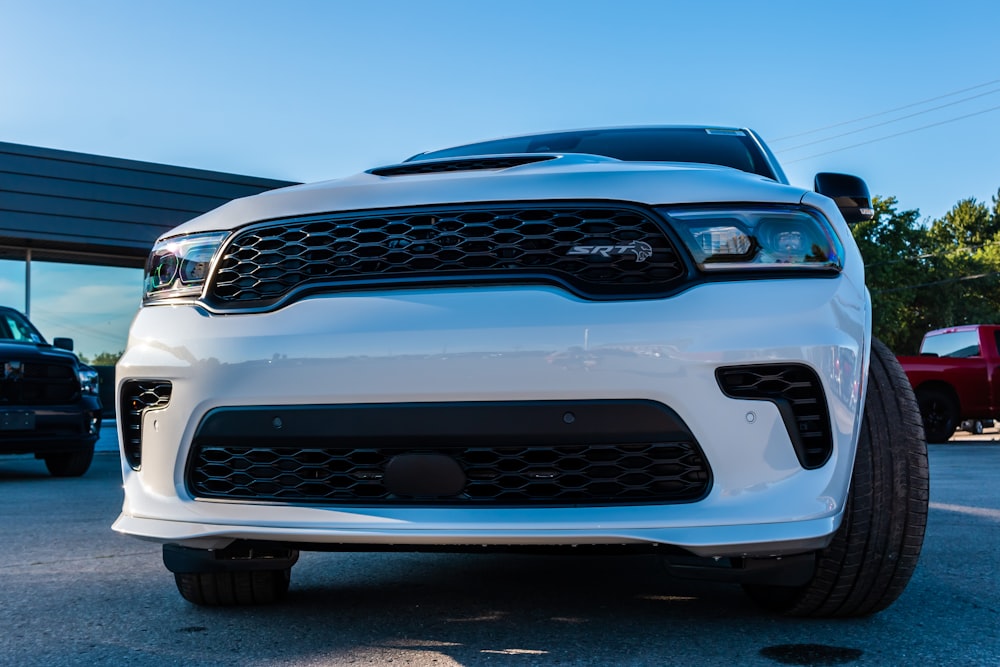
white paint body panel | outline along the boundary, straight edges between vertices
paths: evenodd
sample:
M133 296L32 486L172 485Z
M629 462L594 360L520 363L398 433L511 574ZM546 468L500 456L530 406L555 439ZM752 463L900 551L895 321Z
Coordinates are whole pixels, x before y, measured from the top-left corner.
M567 155L565 166L539 164L492 172L387 178L365 175L338 182L291 188L233 202L178 229L177 233L224 229L265 219L320 212L439 203L563 199L607 199L649 204L708 202L809 204L829 217L847 252L840 276L701 283L667 299L589 302L550 286L476 286L316 295L267 313L217 315L192 304L145 306L134 320L127 349L118 366L118 383L131 378L162 378L174 383L169 407L144 415L142 469L134 472L123 459L125 505L114 529L148 539L214 549L240 538L355 544L584 544L649 542L677 545L702 555L769 555L807 551L824 546L838 526L849 486L866 376L871 313L859 254L838 211L827 198L730 169L695 165L633 164ZM692 431L712 468L710 495L695 503L609 507L509 508L326 507L194 500L184 488L184 466L198 421L213 407L240 406L461 401L615 399L654 400L672 408ZM736 400L723 395L714 376L718 366L763 362L803 363L816 371L828 396L834 443L831 460L818 470L801 469L775 405L765 401ZM575 369L548 362L548 356L585 346L595 362ZM841 359L855 360L846 373Z
M456 203L547 200L618 200L652 205L665 204L736 202L797 204L804 191L763 177L720 166L671 163L632 163L585 155L564 155L548 161L509 168L500 174L491 170L385 177L364 173L347 178L274 190L230 202L175 229L170 235L223 230L261 220L318 213Z

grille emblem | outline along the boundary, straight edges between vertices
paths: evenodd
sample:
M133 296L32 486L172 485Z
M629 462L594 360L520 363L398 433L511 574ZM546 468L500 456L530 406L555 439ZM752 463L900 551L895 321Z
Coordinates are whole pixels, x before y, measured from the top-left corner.
M22 362L18 361L9 361L4 364L4 379L14 381L23 379L24 373Z
M610 245L578 245L570 247L568 255L596 255L607 258L629 254L634 254L636 263L640 263L645 261L653 255L653 249L649 244L643 241L633 241L626 244Z

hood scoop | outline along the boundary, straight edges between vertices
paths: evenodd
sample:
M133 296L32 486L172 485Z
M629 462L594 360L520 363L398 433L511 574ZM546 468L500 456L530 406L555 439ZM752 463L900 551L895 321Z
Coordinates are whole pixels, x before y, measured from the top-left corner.
M499 170L553 159L558 156L548 154L543 155L517 155L434 160L411 162L372 169L366 173L386 177L438 173L483 170Z

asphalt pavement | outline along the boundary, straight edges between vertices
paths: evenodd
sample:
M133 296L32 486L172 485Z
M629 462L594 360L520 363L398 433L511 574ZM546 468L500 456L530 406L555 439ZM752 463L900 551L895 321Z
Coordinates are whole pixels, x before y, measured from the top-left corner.
M425 554L305 554L293 571L290 594L282 604L263 608L202 609L182 601L155 545L115 534L109 529L122 504L119 461L114 452L97 453L91 472L79 479L54 479L32 457L0 457L0 665L156 665L230 666L411 665L442 667L458 665L961 665L1000 666L1000 580L995 567L1000 548L1000 443L995 430L976 439L931 446L931 510L923 556L911 584L894 606L872 618L849 620L796 620L761 613L736 586L670 580L653 557L580 557Z

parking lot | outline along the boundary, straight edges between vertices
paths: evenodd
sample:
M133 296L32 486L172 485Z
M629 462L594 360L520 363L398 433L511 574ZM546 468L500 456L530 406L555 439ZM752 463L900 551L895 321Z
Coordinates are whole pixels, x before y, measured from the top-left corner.
M1000 665L1000 580L995 565L1000 548L1000 437L994 428L982 436L964 436L930 448L932 484L929 526L921 563L909 588L892 608L869 619L843 621L786 619L761 613L735 586L669 580L653 557L575 557L425 554L305 554L294 570L289 598L277 607L242 609L200 609L181 600L161 563L158 546L114 534L109 528L122 503L117 454L102 450L88 475L78 479L50 479L43 464L28 457L0 457L0 514L3 518L0 557L0 665L434 665L804 665Z

